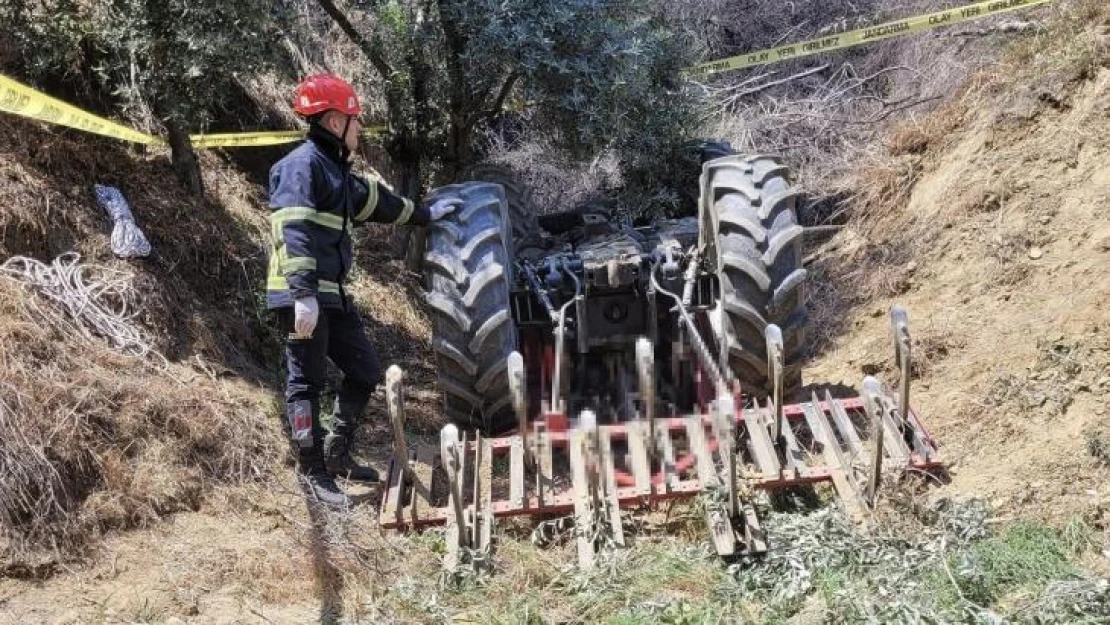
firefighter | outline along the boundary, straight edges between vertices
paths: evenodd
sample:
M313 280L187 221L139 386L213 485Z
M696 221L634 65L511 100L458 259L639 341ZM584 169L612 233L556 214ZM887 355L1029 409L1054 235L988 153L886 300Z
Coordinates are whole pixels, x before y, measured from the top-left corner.
M361 317L343 287L353 261L351 227L367 222L426 225L457 208L448 199L424 207L397 195L376 176L362 177L350 171L361 131L359 99L350 84L332 74L317 74L305 78L294 91L294 110L309 123L307 139L272 167L269 176L269 203L273 243L267 281L267 305L275 311L285 344L284 355L287 372L285 407L289 435L296 454L298 470L313 496L330 507L347 508L349 500L336 484L334 476L377 483L379 476L373 469L355 464L348 451L366 403L383 377L380 363L365 333ZM320 395L325 385L326 365L328 358L342 371L344 377L336 398L331 431L326 433L320 422Z

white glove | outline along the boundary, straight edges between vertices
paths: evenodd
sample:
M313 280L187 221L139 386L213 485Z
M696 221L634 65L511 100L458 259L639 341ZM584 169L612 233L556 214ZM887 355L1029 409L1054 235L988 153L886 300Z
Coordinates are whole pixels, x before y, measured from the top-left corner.
M294 327L295 333L299 336L305 338L311 337L317 324L319 315L319 306L316 298L311 296L295 300L294 307L294 312L295 316Z
M455 198L441 198L433 203L429 208L430 217L430 221L435 222L454 211L461 202Z

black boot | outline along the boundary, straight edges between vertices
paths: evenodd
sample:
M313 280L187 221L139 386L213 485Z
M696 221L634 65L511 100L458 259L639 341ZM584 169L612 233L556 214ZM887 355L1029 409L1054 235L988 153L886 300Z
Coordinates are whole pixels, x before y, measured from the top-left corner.
M348 510L350 506L350 499L339 488L334 479L327 471L305 474L304 479L310 492L316 501L338 510Z
M324 455L327 471L332 475L350 480L376 483L380 481L379 473L372 468L363 466L356 463L349 453L351 435L346 435L334 433L330 433L325 437L324 448Z
M333 478L326 469L325 464L317 447L311 450L302 450L298 458L298 472L306 487L306 492L313 500L338 510L346 510L350 508L350 500L340 489Z

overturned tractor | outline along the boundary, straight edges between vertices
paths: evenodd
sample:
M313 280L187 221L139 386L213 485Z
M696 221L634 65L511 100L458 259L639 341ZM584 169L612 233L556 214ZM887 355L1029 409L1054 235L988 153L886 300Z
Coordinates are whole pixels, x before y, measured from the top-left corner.
M756 553L768 549L749 495L752 491L831 481L848 514L859 516L874 499L884 464L928 470L940 467L935 443L909 408L909 329L904 310L891 311L901 388L891 394L874 378L864 380L862 397L803 396L800 368L805 346L803 232L796 215L797 193L784 166L772 157L723 155L717 146L704 154L697 216L633 227L593 210L535 218L524 191L510 181L469 183L440 188L435 195L457 197L461 208L430 229L425 269L440 387L450 421L439 447L410 449L404 438L401 373L394 367L386 381L397 446L380 515L384 527L449 524L449 563L486 549L495 516L574 514L581 566L590 566L600 539L623 545L620 509L705 494L716 504L706 506L709 531L719 554Z

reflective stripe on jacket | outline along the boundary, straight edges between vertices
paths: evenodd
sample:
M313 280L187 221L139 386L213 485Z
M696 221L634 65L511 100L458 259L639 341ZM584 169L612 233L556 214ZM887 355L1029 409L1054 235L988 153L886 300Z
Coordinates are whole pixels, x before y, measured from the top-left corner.
M343 147L338 138L314 124L310 128L307 140L271 167L269 178L269 201L272 245L267 281L267 306L272 309L292 306L295 298L316 296L321 307L342 307L345 302L343 283L354 261L350 230L355 225L367 222L426 225L429 219L428 210L396 194L375 175L368 179L352 174L350 163L343 159Z

